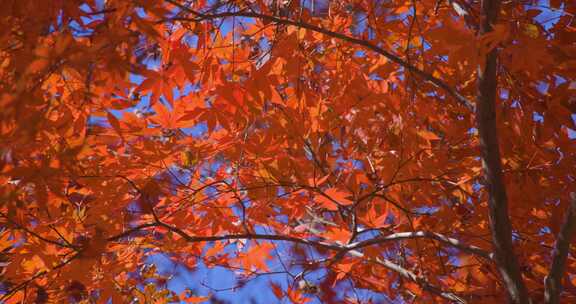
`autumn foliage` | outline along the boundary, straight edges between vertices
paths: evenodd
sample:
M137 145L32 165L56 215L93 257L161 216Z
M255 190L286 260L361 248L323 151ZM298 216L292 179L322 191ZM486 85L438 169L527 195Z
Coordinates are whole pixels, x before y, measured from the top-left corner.
M576 258L573 244L576 232L576 2L568 0L536 1L460 0L383 1L161 0L1 0L0 9L0 303L129 303L210 302L220 288L241 288L256 278L271 290L279 303L576 303ZM211 293L175 292L166 287L170 277L158 272L149 258L160 253L193 274L197 268L223 267L234 271L238 286L216 286Z

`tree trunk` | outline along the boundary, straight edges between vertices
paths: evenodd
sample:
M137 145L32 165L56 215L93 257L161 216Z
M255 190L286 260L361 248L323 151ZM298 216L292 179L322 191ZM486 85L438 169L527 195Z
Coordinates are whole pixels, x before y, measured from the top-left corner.
M495 107L497 90L497 63L498 51L496 47L485 56L485 66L478 69L478 85L476 115L476 122L479 134L481 153L485 182L489 196L489 218L494 250L494 259L508 294L509 302L517 304L522 303L529 303L528 294L520 273L519 266L512 244L512 232L508 209L507 195L502 173L500 153L499 149ZM496 21L500 7L500 0L482 0L482 17L479 35L492 31L492 27Z

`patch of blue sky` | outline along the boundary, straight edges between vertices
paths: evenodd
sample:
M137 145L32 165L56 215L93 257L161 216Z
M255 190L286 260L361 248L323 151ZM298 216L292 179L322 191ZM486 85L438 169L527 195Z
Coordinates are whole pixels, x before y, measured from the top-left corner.
M186 34L188 35L184 35L181 41L189 47L192 48L197 48L198 44L198 36L196 35L192 35Z
M97 126L107 125L107 119L103 117L99 117L91 115L91 116L88 117L88 121L87 122L88 126Z
M279 214L274 217L274 218L277 223L286 224L286 225L289 224L289 220L290 220L288 215L283 214L279 213ZM274 208L278 213L280 210L280 208Z
M148 57L144 58L143 62L147 67L150 70L158 71L160 69L161 63L161 59L158 55L158 57L154 56L146 56Z
M477 193L478 192L485 186L481 184L479 180L475 180L474 182L473 180L472 187L473 191ZM476 157L476 160L479 161L480 161L480 157Z
M509 90L504 88L501 88L500 91L500 98L505 100L509 98Z
M337 160L336 158L336 163L335 170L346 170L350 167L347 166L350 166L355 169L362 170L364 169L364 165L362 161L361 160L351 159L346 159L342 156L338 156Z
M91 22L100 20L104 20L105 14L106 13L96 13L98 12L102 10L103 10L103 6L95 5L95 10L87 4L82 4L79 9L86 13L91 14L88 16L83 16L81 17L81 21L85 24L87 24ZM103 2L101 1L95 1L98 2Z
M558 22L561 17L566 14L563 7L555 8L551 7L550 1L546 0L541 0L534 4L526 4L525 7L527 9L532 9L541 10L542 12L533 19L541 24L546 30L550 29L554 24Z
M185 267L179 267L174 277L169 281L168 286L170 289L178 293L183 291L188 288L193 290L199 295L205 296L212 294L214 298L226 303L274 303L278 301L269 286L271 282L287 287L288 285L282 275L272 276L262 276L249 280L242 288L234 289L240 282L234 272L225 268L217 266L209 268L201 263L198 268L193 272L188 271Z
M354 53L354 57L361 58L365 57L366 55L366 51L362 50L356 50Z
M352 161L351 159L351 163L353 167L354 168L360 170L364 170L364 163L360 160L353 159Z
M511 102L510 107L512 108L516 108L520 107L520 104L519 100L515 99L511 100Z
M69 22L68 26L72 31L74 36L77 37L88 37L94 34L94 30L86 28L82 25L80 24L76 21L73 21ZM81 21L86 24L91 22L94 20L93 18L81 17Z
M346 141L344 138L344 142L342 142L338 140L332 140L331 142L332 150L337 152L338 153L343 146L346 145Z
M103 10L105 8L106 2L108 0L95 0L94 2L96 9L101 10Z
M258 47L260 47L261 54L265 54L259 58L257 63L256 64L256 68L259 68L258 69L271 59L270 52L272 48L272 44L269 39L265 37L261 37L258 41Z
M146 18L148 15L145 10L144 8L140 7L136 7L135 10L136 14L140 17L142 18Z
M544 117L539 113L535 112L533 112L533 119L534 121L542 123L544 121Z
M572 128L567 128L568 132L568 137L571 139L576 139L576 130L570 129ZM574 115L572 115L573 120L576 120L574 117L576 116Z
M441 207L437 206L422 206L424 207L413 208L412 211L421 214L426 214L431 215L439 211Z
M542 94L544 94L548 93L549 85L549 83L544 81L539 81L536 87L538 91Z
M513 230L515 231L512 231L512 240L515 241L520 241L522 239L521 236L517 230Z
M368 24L367 19L367 14L359 11L354 14L353 19L353 25L351 29L352 34L357 36L360 35L366 31L367 29Z
M542 236L543 235L550 234L552 232L550 227L543 227L539 230L538 234Z
M372 80L378 81L383 80L385 79L381 77L381 76L376 73L372 73L368 75L369 79Z
M206 122L200 122L202 123L198 123L192 127L184 128L179 129L185 134L189 136L191 136L195 138L199 138L205 135L208 130L208 127Z
M130 73L129 78L130 82L136 85L140 85L146 78L140 75L132 73Z
M117 118L120 119L123 117L123 113L128 111L133 112L143 111L148 108L149 104L150 96L145 94L144 96L140 96L140 100L134 107L130 107L122 110L108 109L109 112ZM91 115L88 120L88 124L93 124L108 125L106 118L96 117ZM130 82L136 86L140 84L145 78L141 76L136 74L130 73L129 78Z
M555 79L555 85L557 86L567 82L568 80L558 75L553 75L553 76ZM576 85L576 82L573 83Z
M288 287L288 283L284 274L260 276L249 280L240 288L233 288L241 285L241 280L237 272L231 270L220 266L213 266L209 267L200 260L194 269L190 269L182 264L177 263L165 254L155 254L148 257L147 262L155 264L159 274L166 276L170 278L167 283L167 287L171 290L179 294L187 290L192 290L196 296L207 296L212 295L216 298L231 303L250 303L251 299L258 303L273 303L276 299L270 287L268 287L271 281L281 286ZM223 253L232 253L238 250L238 244L232 243L224 248ZM246 247L243 250L255 245L246 243ZM282 269L271 268L272 271L282 271ZM210 244L205 249L211 248ZM274 265L268 265L270 268Z

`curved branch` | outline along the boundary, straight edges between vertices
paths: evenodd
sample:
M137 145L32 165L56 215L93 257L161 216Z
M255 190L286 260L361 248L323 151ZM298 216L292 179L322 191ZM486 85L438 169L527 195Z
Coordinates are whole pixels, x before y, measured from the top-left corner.
M203 236L205 237L192 236L180 229L161 222L158 222L159 225L179 235L186 240L190 242L200 242L226 240L245 239L275 240L286 241L314 246L338 252L337 256L343 254L347 254L358 257L365 258L364 254L354 249L375 244L377 243L352 246L341 245L332 243L313 241L294 237L279 235L245 234L214 236ZM445 291L438 287L431 284L427 280L404 268L386 259L378 258L372 261L382 266L397 273L404 278L413 281L423 289L431 293L456 303L466 303L463 299L459 297L454 293ZM479 255L490 256L478 248L461 245L458 246L468 249L467 250L481 253ZM460 244L455 240L441 236L433 236L440 240L444 240L448 239L451 244ZM423 236L413 236L411 238L429 236L426 234L420 234ZM408 237L404 236L403 238L396 238L396 241ZM391 238L384 241L391 241L395 239Z
M441 234L427 231L417 231L413 232L405 232L395 233L388 235L354 243L348 245L345 247L351 250L392 241L398 241L406 239L413 239L422 238L435 240L463 251L472 254L477 255L486 259L491 260L493 256L492 254L478 247L464 244L460 241L456 239L447 237Z
M217 236L192 236L180 229L159 221L158 226L163 227L177 234L184 239L190 242L206 242L228 240L259 240L282 241L286 241L296 243L298 243L330 250L341 250L344 248L339 245L326 242L314 241L291 236L268 234L252 234L248 233L240 234L233 234Z
M153 223L147 223L136 226L119 234L107 238L107 241L110 242L117 241L125 237L129 236L133 233L139 232L140 231L146 228L155 227L157 227L161 225L153 221Z
M52 271L59 269L67 265L75 259L79 257L81 253L76 253L72 257L49 269L44 270L40 271L28 279L24 281L12 288L8 290L2 295L0 297L0 303L3 303L10 298L16 293L21 290L25 288L30 284L37 279L42 277L46 275Z
M241 17L254 18L285 25L295 26L317 32L329 37L336 38L365 48L373 51L385 57L391 61L403 67L412 73L420 77L424 80L443 90L448 94L455 98L458 102L466 107L473 112L475 107L473 103L444 81L418 68L396 55L366 40L356 38L340 33L336 32L308 23L250 11L244 11L228 12L212 14L204 14L193 10L173 0L164 0L170 3L189 13L193 14L196 18L178 17L169 18L161 21L178 21L199 22L205 20L230 17L236 16Z
M348 245L343 245L332 243L308 240L295 237L280 235L258 234L236 234L217 236L193 236L178 228L162 222L154 222L152 223L142 224L115 236L108 238L108 241L118 240L131 234L146 228L155 227L162 227L177 234L188 242L205 242L227 240L238 240L242 239L251 240L258 240L287 241L321 248L337 252L337 256L347 254L361 258L365 258L364 254L357 250L364 247L389 241L400 240L410 238L432 238L451 245L464 251L476 254L490 259L490 255L479 248L472 246L466 246L454 239L448 238L439 234L423 232L416 232L400 233L391 235L382 239L376 239L372 242L366 241ZM438 287L431 284L427 280L404 268L388 260L379 258L372 261L386 268L395 272L402 277L416 283L423 289L438 296L456 303L466 303L463 299L459 297L454 293L445 291Z
M21 230L30 235L44 242L55 245L60 247L69 248L76 250L78 249L78 248L69 244L64 243L44 237L41 235L33 231L11 219L9 216L1 212L0 211L0 216L4 217L15 229Z
M411 281L417 284L424 290L428 292L443 298L452 302L462 304L466 304L466 301L452 292L445 291L429 282L424 278L407 269L406 269L401 266L386 259L380 258L370 259L369 260L390 270L396 273L403 278ZM365 258L364 254L356 250L347 250L345 253L355 257L361 258Z
M445 291L436 286L431 284L427 280L404 268L386 259L377 258L375 262L380 265L399 274L402 277L416 283L424 290L441 297L452 302L462 304L466 304L465 300L453 293ZM352 254L359 257L363 257L363 254L356 251L351 251ZM360 253L360 256L356 255Z
M549 272L545 279L545 303L550 304L556 304L560 303L560 294L562 290L562 277L564 276L567 256L570 249L570 244L576 233L576 193L570 193L571 200L563 223L557 237L552 254L552 261Z

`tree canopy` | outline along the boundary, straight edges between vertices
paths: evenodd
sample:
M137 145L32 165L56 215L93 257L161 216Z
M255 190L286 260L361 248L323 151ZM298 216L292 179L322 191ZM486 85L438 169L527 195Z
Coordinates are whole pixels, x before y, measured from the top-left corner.
M535 1L463 0L348 0L195 0L1 0L0 15L0 302L7 303L215 303L220 289L243 290L253 281L270 290L278 303L576 303L576 257L573 247L576 231L576 2L568 0ZM168 288L171 275L157 271L156 254L193 274L199 269L225 268L235 275L235 286L215 286L207 293L197 292L196 285L180 293Z

